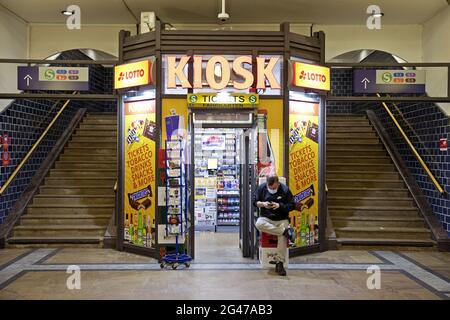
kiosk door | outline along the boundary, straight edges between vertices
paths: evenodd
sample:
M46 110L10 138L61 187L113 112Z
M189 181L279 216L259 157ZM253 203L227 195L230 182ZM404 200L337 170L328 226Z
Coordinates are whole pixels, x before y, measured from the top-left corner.
M242 251L243 257L247 257L254 258L257 251L257 246L255 224L255 219L256 211L252 203L253 193L256 188L256 144L256 128L243 130L241 142L241 159L242 164L241 169L241 186L240 190L241 194L240 229L240 244Z

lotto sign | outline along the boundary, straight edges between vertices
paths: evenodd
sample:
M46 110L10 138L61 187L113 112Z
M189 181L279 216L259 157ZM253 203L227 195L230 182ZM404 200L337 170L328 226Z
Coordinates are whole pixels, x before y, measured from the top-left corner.
M308 64L297 62L292 62L292 68L293 72L292 83L294 86L313 89L328 91L330 90L330 69L326 67Z
M120 65L115 67L115 79L114 83L115 85L115 89L119 89L147 85L153 83L153 79L151 74L152 68L152 61L146 60L128 64Z

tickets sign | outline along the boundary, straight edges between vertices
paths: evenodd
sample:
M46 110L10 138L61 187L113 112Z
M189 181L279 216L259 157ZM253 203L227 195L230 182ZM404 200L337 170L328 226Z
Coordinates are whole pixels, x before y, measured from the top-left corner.
M187 97L188 104L192 106L219 105L245 105L250 106L259 104L259 94L240 94L236 93L226 94L218 93L220 94L210 93L199 93L197 94L188 94Z
M155 100L144 100L142 101L126 102L124 105L124 129L123 133L124 153L124 192L123 196L124 204L124 239L126 243L144 247L153 247L155 244L155 218L156 162L156 142L157 138Z
M115 89L119 89L139 86L148 85L153 83L152 72L152 61L147 60L121 65L115 67L115 78L114 85Z
M298 62L294 61L295 62L291 62L292 68L292 85L299 87L319 90L330 91L330 69L326 67L308 64Z

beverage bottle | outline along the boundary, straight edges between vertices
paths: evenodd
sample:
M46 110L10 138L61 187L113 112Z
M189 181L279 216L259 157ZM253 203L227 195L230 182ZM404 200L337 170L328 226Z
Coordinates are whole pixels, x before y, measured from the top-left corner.
M310 245L314 244L315 242L315 235L314 222L314 218L313 214L310 215L309 226L310 224L309 231L310 229L309 236L309 241Z
M129 217L128 213L125 214L124 231L124 240L127 241L129 240Z
M267 130L267 110L258 110L257 119L256 118L257 125L258 157L257 155L258 160L257 162L258 176L261 177L267 176L276 173L274 152L273 152Z
M314 242L317 243L319 242L319 231L318 220L318 216L315 216L314 231Z
M307 234L305 219L305 215L302 215L301 225L300 230L301 242L301 246L306 246L307 244L306 240L307 236L306 234Z
M131 214L129 214L130 221L129 224L128 236L128 240L133 243L134 232L133 215Z
M307 214L305 214L305 218L304 222L305 228L305 238L306 245L310 245L310 232L309 219L309 215Z
M143 243L143 209L141 206L138 210L138 218L137 235L137 244L142 245Z

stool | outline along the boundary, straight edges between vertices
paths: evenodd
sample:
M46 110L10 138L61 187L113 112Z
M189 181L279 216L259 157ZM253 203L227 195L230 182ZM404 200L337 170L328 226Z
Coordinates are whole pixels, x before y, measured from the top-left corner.
M277 252L278 236L265 233L261 231L260 235L259 258L261 264L263 268L273 268L274 264L269 263L272 261L277 261ZM286 257L285 261L284 266L287 269L289 262L289 252L287 247L286 249Z

